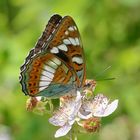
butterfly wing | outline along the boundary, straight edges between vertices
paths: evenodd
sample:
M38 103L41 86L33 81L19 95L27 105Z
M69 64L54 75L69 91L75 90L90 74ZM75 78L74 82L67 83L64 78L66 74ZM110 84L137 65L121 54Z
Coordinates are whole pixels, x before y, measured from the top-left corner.
M38 54L42 52L42 48L45 46L47 46L47 45L50 41L54 34L54 32L56 29L59 23L62 19L63 18L59 15L56 15L52 16L48 22L48 24L47 24L45 29L42 34L42 35L37 42L35 46L29 53L25 60L24 64L20 67L21 72L21 74L23 70L24 72L24 68L25 70L27 66L31 59L35 59L33 58Z
M85 80L85 62L84 58L83 49L79 32L77 27L73 19L69 16L66 16L62 19L61 23L56 30L57 30L54 37L53 38L50 43L47 47L45 45L43 49L49 51L53 54L60 58L62 61L66 62L66 63L70 69L73 69L73 71L76 77L78 87L80 87L84 84Z
M65 94L66 93L73 89L79 88L83 85L85 77L85 66L84 62L83 49L81 45L80 36L77 28L75 23L74 22L71 17L67 16L62 19L59 15L54 15L50 20L45 30L51 31L49 33L45 31L43 37L41 37L38 42L36 46L29 54L24 64L21 68L21 78L20 82L22 86L23 91L26 95L35 96L58 97ZM46 33L48 33L49 34L45 36ZM50 28L51 25L51 30ZM33 52L35 53L30 53Z

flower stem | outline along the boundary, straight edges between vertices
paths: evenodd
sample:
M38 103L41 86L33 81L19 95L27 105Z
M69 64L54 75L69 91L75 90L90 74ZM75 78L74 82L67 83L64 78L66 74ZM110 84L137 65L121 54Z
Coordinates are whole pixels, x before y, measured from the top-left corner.
M72 140L77 140L77 134L76 136L75 132L73 127L70 131L70 135L69 139Z
M54 109L53 106L52 102L53 101L49 100L50 108L50 112L52 113Z

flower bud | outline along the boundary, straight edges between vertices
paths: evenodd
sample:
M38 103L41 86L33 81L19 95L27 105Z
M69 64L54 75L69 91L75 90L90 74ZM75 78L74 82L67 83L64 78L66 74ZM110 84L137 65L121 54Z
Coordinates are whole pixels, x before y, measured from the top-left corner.
M26 103L26 107L27 111L32 111L36 106L38 101L36 97L32 97L28 99L27 99Z
M83 120L83 125L84 129L88 132L97 132L99 130L100 126L100 119L98 118L93 117L88 119L84 121Z

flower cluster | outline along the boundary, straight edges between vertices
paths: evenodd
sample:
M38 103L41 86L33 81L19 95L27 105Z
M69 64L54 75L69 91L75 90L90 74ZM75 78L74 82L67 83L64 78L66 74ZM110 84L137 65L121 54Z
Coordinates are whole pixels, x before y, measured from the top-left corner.
M57 126L60 128L56 131L55 135L56 139L58 137L64 136L72 129L74 125L77 125L81 127L88 132L94 132L98 131L100 127L100 123L101 117L105 117L113 113L116 109L118 105L118 101L117 99L111 102L110 101L107 97L102 94L97 94L95 97L93 93L96 85L96 82L92 80L87 80L83 91L76 91L76 94L72 93L62 97L60 97L60 105L59 109L53 112L53 116L49 119L49 122L55 126ZM41 104L41 98L39 98L35 100L35 99L28 101L28 107L31 111L31 107L34 110L40 110L41 114L44 109L43 105L44 106L45 104L43 103ZM39 106L40 104L43 106Z

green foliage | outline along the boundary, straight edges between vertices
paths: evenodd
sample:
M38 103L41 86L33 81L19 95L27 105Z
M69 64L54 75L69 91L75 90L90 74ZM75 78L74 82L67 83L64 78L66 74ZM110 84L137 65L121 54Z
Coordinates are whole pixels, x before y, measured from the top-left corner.
M19 69L28 53L31 48L33 47L41 33L44 29L47 22L51 15L58 13L62 15L69 15L74 18L79 28L82 38L85 54L87 70L87 77L93 79L107 67L112 66L100 79L114 77L117 79L110 81L98 81L96 92L102 92L113 99L118 98L119 100L119 107L115 113L107 118L102 119L102 128L100 132L96 134L84 134L77 136L81 140L83 139L90 140L94 139L101 140L105 139L110 140L117 140L140 139L139 133L140 125L140 110L139 112L140 101L140 56L140 0L106 0L102 1L90 0L69 0L65 1L63 0L59 1L41 0L1 0L0 3L0 96L1 94L0 103L0 135L6 131L10 136L12 140L44 140L46 139L53 140L54 136L55 128L48 123L48 116L39 116L32 113L26 112L25 107L26 98L22 93L18 78L20 70ZM66 138L59 138L62 140Z

